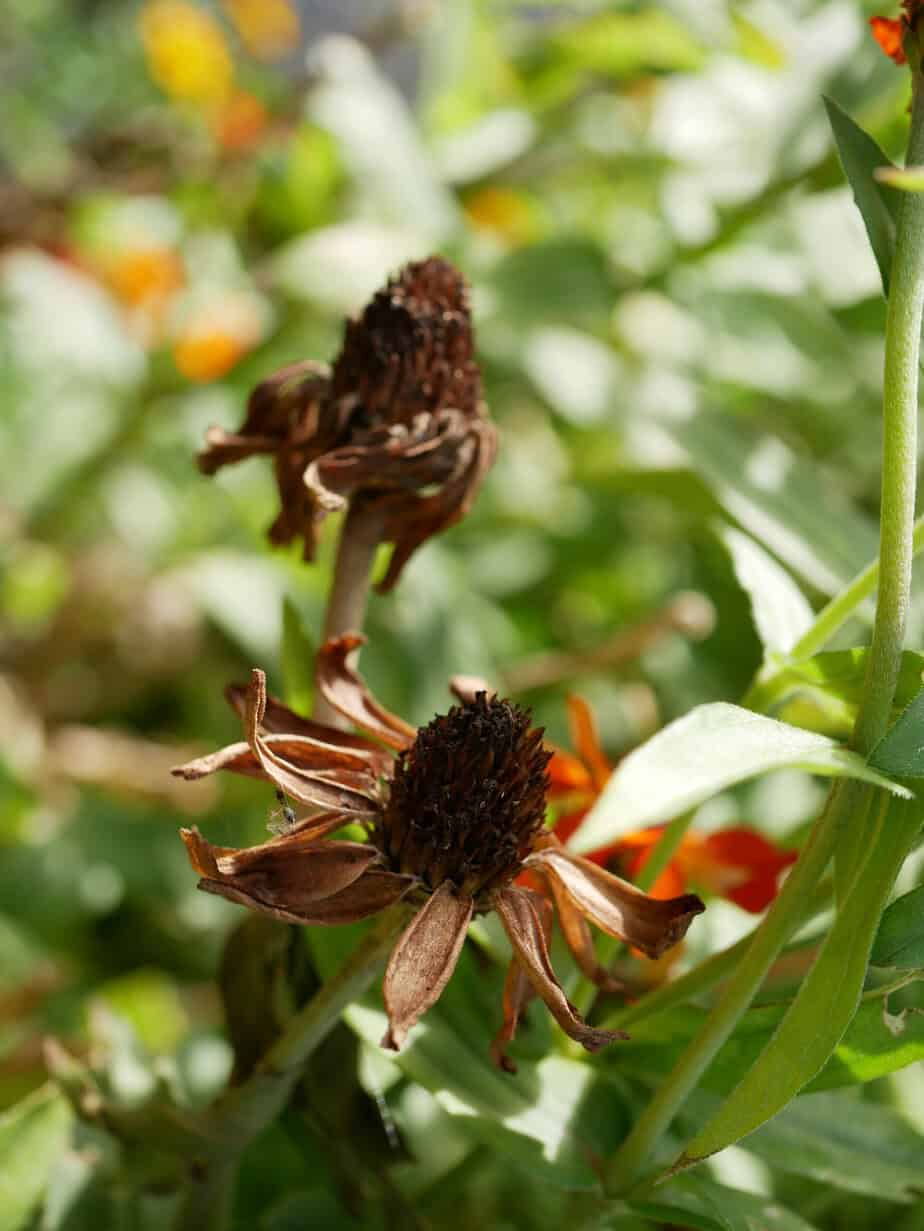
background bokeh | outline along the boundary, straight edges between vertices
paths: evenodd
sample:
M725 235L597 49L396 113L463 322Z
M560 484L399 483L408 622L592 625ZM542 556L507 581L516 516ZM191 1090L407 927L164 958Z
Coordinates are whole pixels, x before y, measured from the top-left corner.
M388 705L418 722L447 705L452 672L478 673L505 683L563 743L568 690L590 699L613 757L697 702L740 698L762 657L747 595L734 571L729 525L756 537L819 604L875 555L882 305L876 269L833 151L820 96L830 94L897 155L906 126L907 83L867 37L869 6L852 0L664 0L663 4L271 0L5 0L0 48L0 1106L10 1106L45 1082L40 1038L51 1031L79 1054L103 1054L112 1088L130 1103L163 1082L194 1103L221 1085L229 1064L214 976L236 908L198 892L175 831L193 818L216 843L258 841L274 803L268 788L249 782L178 783L168 767L238 736L221 687L261 664L278 692L309 702L308 651L319 631L336 525L330 524L315 568L264 541L276 500L269 465L256 459L206 480L193 463L207 425L237 426L251 385L286 362L335 354L344 321L403 261L442 251L469 276L487 397L503 438L499 459L470 518L418 552L395 594L372 599L363 669ZM250 1152L238 1196L241 1227L437 1226L556 1227L566 1199L491 1140L469 1136L436 1098L364 1049L360 1075L370 1100L329 1123L275 1129ZM10 1227L166 1226L156 1182L133 1174L103 1134L79 1139L59 1112L37 1117L31 1163L8 1189ZM728 1163L739 1187L778 1191L815 1227L924 1226L884 1183L851 1183L851 1165L810 1168L798 1149L775 1176L751 1156ZM780 838L798 835L819 799L814 783L791 773L715 800L704 824L743 818ZM924 1129L922 1078L911 1070L864 1092ZM719 903L700 932L701 947L741 932L747 918ZM656 619L684 594L671 631L628 653L625 632ZM911 636L919 640L924 608L916 603Z

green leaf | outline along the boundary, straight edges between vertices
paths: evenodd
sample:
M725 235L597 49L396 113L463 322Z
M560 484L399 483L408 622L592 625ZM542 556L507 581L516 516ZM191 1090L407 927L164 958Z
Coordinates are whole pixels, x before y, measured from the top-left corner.
M673 1226L700 1228L704 1231L812 1231L812 1225L774 1199L722 1185L704 1176L698 1174L678 1177L657 1190L657 1201L629 1202L630 1207L643 1216Z
M314 666L316 647L302 616L288 595L283 604L281 656L284 702L298 713L310 714L314 695Z
M720 537L729 552L736 578L749 597L755 625L765 652L787 653L813 622L813 609L787 571L751 537L727 526L720 531Z
M882 169L898 172L874 140L832 100L826 97L824 102L843 169L852 189L854 198L862 217L881 276L884 293L888 295L888 283L895 240L897 213L900 197L881 177Z
M661 420L663 429L685 452L692 468L702 476L727 514L795 573L823 593L831 596L855 578L858 560L871 560L878 554L878 534L875 526L845 494L841 476L826 476L815 461L798 455L782 443L750 428L742 421L713 410L702 410L683 420Z
M546 1054L537 1062L524 1058L521 1047L517 1059L519 1070L514 1076L502 1072L490 1061L489 1044L501 1021L501 970L483 969L475 955L465 950L452 979L437 1005L428 1012L394 1061L404 1074L431 1092L443 1108L475 1139L531 1168L538 1179L569 1190L595 1190L599 1181L590 1160L612 1151L628 1127L621 1097L621 1080L588 1064L560 1055ZM346 1022L368 1043L377 1047L387 1028L386 1015L371 1001L348 1008ZM542 1006L536 1006L532 1029L524 1031L524 1045L538 1032L540 1056L548 1051L547 1019Z
M678 1165L690 1165L739 1140L778 1113L822 1069L844 1035L858 1006L875 931L894 879L922 823L921 803L888 800L880 807L868 853L811 970L770 1042L729 1098L688 1145Z
M902 969L924 969L924 886L920 886L899 898L888 907L882 917L872 950L871 961L874 965Z
M832 1094L816 1093L797 1099L774 1121L750 1137L747 1148L774 1167L852 1192L860 1193L891 1201L911 1202L924 1191L921 1164L924 1139L891 1108L845 1093Z
M906 708L891 728L873 750L870 756L870 764L890 773L911 778L924 777L924 690L922 690Z
M828 1090L866 1083L924 1059L924 1015L908 1014L898 1030L886 1021L887 989L866 993L848 1028L820 1073L806 1086L806 1092ZM707 1010L688 1005L674 1006L643 1020L627 1024L631 1035L612 1056L614 1065L630 1064L633 1072L658 1080L670 1070L706 1020ZM791 1001L753 1008L746 1013L702 1077L701 1089L728 1095L758 1059L786 1017ZM622 1025L618 1014L608 1025Z
M796 728L732 705L717 703L696 707L686 716L668 725L623 760L574 838L574 850L590 851L628 832L671 819L734 784L779 768L798 768L825 776L848 777L876 783L899 795L908 796L909 790L880 776L858 756L824 736Z
M17 1231L26 1225L30 1215L42 1197L53 1165L67 1144L73 1116L70 1108L63 1096L52 1085L46 1085L16 1104L0 1117L0 1231Z
M868 651L865 647L845 650L824 651L809 658L780 664L776 669L769 663L747 695L747 706L786 721L837 737L850 738L864 685ZM919 692L924 674L924 655L907 650L902 656L894 703L897 710L904 709Z

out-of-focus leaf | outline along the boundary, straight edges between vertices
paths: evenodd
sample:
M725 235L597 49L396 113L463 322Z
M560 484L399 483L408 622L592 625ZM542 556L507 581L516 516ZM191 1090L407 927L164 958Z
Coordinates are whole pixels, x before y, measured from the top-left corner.
M570 844L578 851L591 851L628 832L671 819L734 784L776 769L797 768L830 777L847 777L875 783L906 797L911 792L870 769L861 757L824 736L796 728L736 706L718 703L698 707L667 726L622 761Z
M630 1207L646 1217L666 1225L700 1228L704 1231L813 1231L812 1225L774 1199L726 1186L699 1174L679 1176L656 1190L656 1200L630 1203Z
M878 553L878 537L874 524L853 505L840 486L825 481L816 463L796 455L780 441L753 434L743 423L729 423L728 418L713 411L701 411L688 419L664 424L665 431L685 450L694 469L704 477L725 509L749 534L812 585L830 596L855 577L858 562L874 559Z
M316 124L335 135L343 161L357 188L374 206L375 214L386 222L415 229L430 245L447 241L457 226L457 210L451 194L441 185L402 95L378 67L374 59L361 43L343 36L330 36L319 42L312 54L313 65L319 71L319 82L309 98L309 113Z
M786 653L811 625L813 617L812 608L789 574L752 538L731 528L721 530L721 537L730 554L736 577L750 599L754 622L765 651Z
M301 714L310 714L314 692L314 660L316 647L303 618L288 596L284 601L281 654L281 665L285 703Z
M73 1115L66 1099L50 1084L35 1092L0 1116L0 1231L17 1231L26 1226L30 1215L42 1197L52 1166L66 1146L71 1127Z
M645 10L637 13L608 13L596 15L582 22L571 23L552 39L553 47L559 50L563 59L589 71L622 77L644 70L691 71L701 67L704 57L703 50L685 27L669 14L658 10Z
M747 1148L781 1170L804 1176L826 1185L893 1201L910 1202L920 1197L923 1188L920 1163L924 1140L895 1110L845 1093L817 1093L797 1098L781 1115L749 1138Z
M875 141L831 99L826 97L824 102L843 169L850 184L880 271L884 292L888 294L888 285L895 239L897 209L900 198L877 173L885 168L897 171Z
M924 690L921 690L870 754L870 763L888 773L910 778L924 777Z
M773 1038L732 1094L685 1149L680 1165L691 1164L742 1138L778 1113L821 1070L838 1045L856 1011L875 932L884 905L910 845L922 825L921 804L890 799L881 805L867 855L813 966Z
M871 961L874 965L902 969L924 969L924 885L900 897L887 908L882 917L872 950Z
M500 970L489 979L472 953L466 951L439 1003L428 1012L394 1061L407 1076L429 1090L469 1135L531 1168L542 1181L568 1189L595 1189L599 1180L588 1160L612 1150L626 1129L619 1077L554 1053L536 1062L523 1058L523 1049L518 1047L518 1073L510 1076L492 1065L488 1045L500 1023ZM377 1008L355 1004L344 1014L348 1023L367 1043L377 1046L386 1031L387 1017ZM527 1046L533 1023L531 1018L523 1031ZM536 1009L544 1032L541 1005Z

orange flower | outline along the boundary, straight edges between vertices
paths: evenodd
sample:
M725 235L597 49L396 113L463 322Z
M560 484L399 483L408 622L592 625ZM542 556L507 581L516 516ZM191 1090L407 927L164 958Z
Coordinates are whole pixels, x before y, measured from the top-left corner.
M897 65L903 65L907 62L904 47L905 37L915 33L917 23L924 10L924 0L903 0L901 17L893 19L878 16L870 17L870 25L874 38L884 53L890 57Z
M742 825L706 835L689 830L648 893L655 898L669 898L683 892L688 884L724 898L752 913L761 913L776 896L780 874L796 860L797 852L781 850L755 830ZM563 843L576 831L608 780L613 768L601 749L592 710L582 698L569 696L568 703L572 740L577 756L556 749L549 767L549 801L562 800L564 805L553 831ZM665 828L661 824L631 833L588 854L589 859L604 866L615 862L630 879L637 879Z

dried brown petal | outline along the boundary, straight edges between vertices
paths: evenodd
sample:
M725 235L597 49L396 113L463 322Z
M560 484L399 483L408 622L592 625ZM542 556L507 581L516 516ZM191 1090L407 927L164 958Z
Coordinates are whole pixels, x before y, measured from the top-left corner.
M368 813L374 791L370 788L367 792L336 784L343 779L343 773L336 773L329 777L290 765L278 755L261 735L260 730L266 707L266 687L265 674L258 669L254 669L245 711L245 732L251 751L266 775L276 786L297 801L314 806Z
M503 1022L490 1047L491 1057L495 1064L508 1073L516 1073L517 1066L514 1060L507 1055L506 1048L514 1038L522 1015L530 1001L537 995L536 990L515 954L508 967L502 995ZM537 911L546 947L551 944L552 920L552 908L550 903L534 895L532 901Z
M440 996L456 965L473 911L472 900L459 894L445 882L427 900L397 942L389 960L383 984L383 995L390 1026L382 1041L382 1046L394 1050L400 1049L409 1030Z
M316 832L291 832L278 839L251 848L239 849L216 847L207 842L197 829L181 831L192 862L199 874L228 884L237 890L268 905L284 908L300 915L308 905L337 894L358 879L378 858L378 852L370 845L341 841L318 841Z
M298 912L286 904L275 905L262 900L225 881L203 878L198 883L199 888L286 922L311 926L332 926L355 922L379 913L398 901L413 885L412 879L374 868L363 873L360 878L338 893L310 904Z
M705 909L700 899L691 893L665 900L652 898L631 884L615 876L588 860L551 844L527 859L526 865L542 872L572 903L577 910L607 934L624 940L650 957L657 958L683 938L693 918Z
M327 641L319 650L316 663L316 677L319 690L331 707L379 739L389 747L401 751L415 740L416 729L378 703L360 676L347 665L347 657L364 643L365 638L357 634L346 634Z
M551 889L563 936L582 973L604 992L615 992L621 990L622 984L611 976L607 970L598 962L592 936L587 922L564 889L560 880L554 876L548 876L546 880Z
M618 1039L627 1037L622 1033L591 1027L583 1020L567 999L555 976L552 966L538 898L529 891L508 886L495 894L494 905L512 945L515 956L537 992L564 1031L589 1051L596 1051Z

